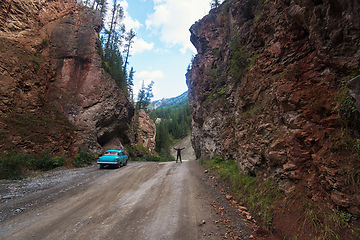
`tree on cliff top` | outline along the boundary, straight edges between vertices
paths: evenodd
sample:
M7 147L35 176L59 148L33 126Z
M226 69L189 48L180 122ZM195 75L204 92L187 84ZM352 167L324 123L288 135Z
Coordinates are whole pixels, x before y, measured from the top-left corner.
M212 9L215 8L219 7L221 3L221 1L219 0L212 0L210 3Z
M129 54L135 33L132 28L124 37L125 29L125 25L121 22L124 18L124 11L118 0L112 0L112 7L108 15L109 22L105 22L105 17L107 13L107 0L78 0L78 2L96 11L100 11L101 18L105 23L103 29L100 34L100 39L99 50L103 63L103 68L109 73L116 83L131 100L133 99L132 92L133 82L133 76L135 71L131 68L130 72L127 71L128 61L130 54ZM119 50L125 48L125 51ZM123 44L123 40L125 40L125 44ZM125 53L125 57L121 55Z
M133 68L133 66L130 70L129 75L127 79L127 90L129 94L130 99L133 103L134 100L133 87L134 86L133 79L135 72Z
M153 98L152 88L154 83L154 81L150 81L152 82L146 87L143 80L142 87L139 91L138 96L138 100L136 104L136 110L143 109L148 112L148 108L151 102L151 98Z
M129 29L131 30L126 34L125 39L126 42L125 47L124 53L126 54L124 66L124 72L126 72L128 61L128 59L130 55L130 50L134 41L133 39L135 38L136 34L133 29Z
M124 14L123 9L120 4L117 4L117 0L113 0L113 8L111 12L111 19L110 26L109 30L105 30L105 32L107 36L107 41L105 45L105 61L108 61L109 57L110 51L120 43L120 39L119 35L121 36L125 29L125 26L121 24L121 25L119 25L120 23L123 19L124 18ZM117 29L118 24L120 28L121 29Z
M101 18L104 19L107 11L107 4L108 6L107 0L80 0L76 1L96 11L100 11Z

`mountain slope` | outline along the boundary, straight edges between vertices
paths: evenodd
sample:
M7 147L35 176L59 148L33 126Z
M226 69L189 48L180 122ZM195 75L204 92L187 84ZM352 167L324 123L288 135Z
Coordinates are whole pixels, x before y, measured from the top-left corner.
M154 109L164 107L176 107L181 105L188 100L188 93L187 91L182 94L176 97L170 98L166 98L160 99L162 100L153 101L151 105L151 109Z

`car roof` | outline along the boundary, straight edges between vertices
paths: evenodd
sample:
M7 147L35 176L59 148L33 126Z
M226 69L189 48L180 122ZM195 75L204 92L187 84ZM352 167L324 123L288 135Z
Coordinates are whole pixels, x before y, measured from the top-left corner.
M108 150L105 152L124 152L121 150Z

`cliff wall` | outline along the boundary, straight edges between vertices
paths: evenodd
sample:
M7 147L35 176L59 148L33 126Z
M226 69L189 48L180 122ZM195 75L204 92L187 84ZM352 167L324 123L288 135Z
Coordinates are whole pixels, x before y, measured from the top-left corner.
M80 148L89 148L94 154L101 154L102 146L109 145L113 148L121 148L122 144L130 142L131 137L128 131L131 120L134 114L134 108L128 99L106 72L101 68L101 61L98 51L98 35L103 23L99 14L79 4L74 0L60 0L56 1L34 0L23 1L17 0L1 0L0 4L1 20L0 43L0 98L1 125L0 130L1 142L0 146L3 150L18 149L24 152L38 152L47 148L55 153L60 152L64 154L71 155Z
M187 75L190 105L192 109L192 142L197 158L210 158L217 155L222 156L225 160L232 159L236 160L240 171L270 179L285 193L300 192L319 204L344 208L355 216L360 216L360 198L357 186L360 182L359 149L359 111L354 108L355 101L349 94L346 85L350 80L360 74L360 1L319 0L315 1L305 0L231 0L225 2L191 27L191 40L198 52ZM356 89L351 92L356 96ZM354 84L348 87L356 88Z

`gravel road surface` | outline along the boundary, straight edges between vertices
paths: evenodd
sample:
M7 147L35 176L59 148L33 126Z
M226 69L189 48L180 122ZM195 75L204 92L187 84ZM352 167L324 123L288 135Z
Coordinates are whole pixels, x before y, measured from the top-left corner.
M137 239L147 239L151 240L168 239L250 239L255 225L250 221L242 219L226 197L224 191L193 157L190 147L183 155L183 163L169 162L165 163L131 162L127 166L116 169L99 169L95 165L87 168L71 170L62 169L48 172L41 176L31 178L20 181L0 181L0 187L1 202L0 209L0 239Z

